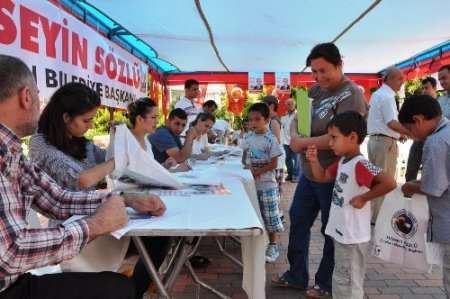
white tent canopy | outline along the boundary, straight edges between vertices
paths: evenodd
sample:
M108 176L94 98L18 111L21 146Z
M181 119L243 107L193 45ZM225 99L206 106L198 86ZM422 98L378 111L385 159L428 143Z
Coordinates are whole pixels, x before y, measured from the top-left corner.
M378 3L370 0L243 0L239 1L233 0L156 0L152 1L132 0L87 0L86 3L93 6L152 47L157 53L159 58L171 63L183 72L202 71L215 72L282 71L297 72L303 70L307 56L314 45L332 40L373 5L373 9L351 27L336 43L344 57L345 71L352 73L376 73L390 65L409 58L425 50L450 39L450 0L384 0ZM212 45L208 29L208 25L217 50L218 56ZM200 11L203 12L206 23L202 20Z

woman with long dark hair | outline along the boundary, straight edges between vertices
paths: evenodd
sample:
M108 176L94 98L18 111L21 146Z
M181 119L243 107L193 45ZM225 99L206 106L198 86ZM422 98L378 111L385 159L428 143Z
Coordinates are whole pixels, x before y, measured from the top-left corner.
M68 83L56 91L43 111L38 124L38 133L34 134L30 141L30 154L33 161L37 164L64 188L73 191L95 189L97 183L114 170L114 159L105 161L106 151L96 146L85 138L84 134L92 127L93 121L101 102L99 96L95 91L80 83ZM171 239L163 237L143 238L145 246L155 266L159 268L168 252L171 244ZM139 258L131 278L136 286L136 298L141 298L151 282L150 277L143 262ZM51 221L50 225L58 225L57 221Z

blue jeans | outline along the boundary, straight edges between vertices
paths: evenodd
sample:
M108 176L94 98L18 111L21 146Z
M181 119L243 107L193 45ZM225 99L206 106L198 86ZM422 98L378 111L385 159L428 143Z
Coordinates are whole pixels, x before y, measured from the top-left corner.
M283 274L283 278L290 283L299 286L307 287L309 279L309 245L311 233L310 230L320 210L322 226L320 231L325 238L323 250L323 255L318 269L315 276L315 284L328 291L331 291L332 285L332 276L334 265L334 247L332 239L327 235L325 235L325 230L328 220L333 188L334 183L318 183L310 180L302 175L297 186L289 213L291 222L288 249L288 260L291 268Z
M287 168L287 174L288 172L287 178L294 179L298 179L300 174L300 158L298 153L293 152L289 145L284 144L283 146L285 151L285 164Z

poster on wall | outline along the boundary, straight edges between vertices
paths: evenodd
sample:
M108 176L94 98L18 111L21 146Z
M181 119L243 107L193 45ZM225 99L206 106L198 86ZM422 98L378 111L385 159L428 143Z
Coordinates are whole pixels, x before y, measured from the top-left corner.
M147 95L147 84L148 66L143 62L116 44L108 40L96 31L56 6L46 1L5 0L0 2L0 53L17 57L23 60L29 67L35 76L40 93L41 107L46 104L56 89L69 82L79 82L88 86L98 92L102 100L102 105L125 109L130 102Z
M276 86L278 93L285 94L290 94L291 90L290 77L290 73L288 72L276 72L275 74L275 78Z
M264 73L262 72L248 72L249 78L248 77L249 86L248 88L250 93L261 93L263 92L264 80Z

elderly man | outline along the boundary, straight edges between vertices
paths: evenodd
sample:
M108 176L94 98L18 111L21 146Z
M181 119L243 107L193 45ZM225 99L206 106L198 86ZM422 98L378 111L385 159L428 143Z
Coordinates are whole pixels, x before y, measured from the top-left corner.
M21 138L29 135L35 132L39 115L39 102L38 89L32 74L25 64L17 58L0 54L0 131L0 200L2 206L0 220L1 227L0 264L0 298L131 298L135 298L135 288L132 282L120 274L107 272L97 273L65 273L37 276L27 273L28 270L55 264L73 257L89 242L99 236L108 234L126 224L128 220L125 206L131 206L139 212L160 215L165 211L165 206L158 196L124 197L107 193L85 192L71 192L63 190L46 174L27 159L22 153ZM63 219L75 214L86 214L91 216L55 228L37 229L29 229L29 211L30 207L49 217Z
M397 140L404 141L409 131L398 122L398 113L395 98L395 94L400 90L404 80L404 76L400 69L393 67L389 67L386 71L383 77L383 84L371 97L367 126L368 126L368 134L370 135L368 145L368 155L370 162L381 168L394 178L397 164L398 150ZM385 197L380 197L372 200L372 218L371 222L375 224L381 205Z

